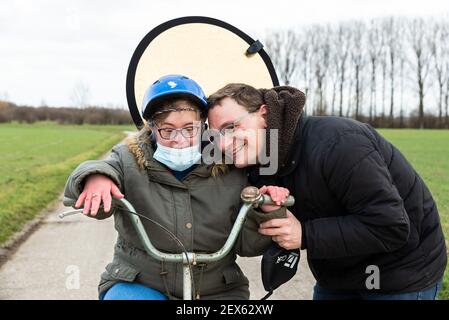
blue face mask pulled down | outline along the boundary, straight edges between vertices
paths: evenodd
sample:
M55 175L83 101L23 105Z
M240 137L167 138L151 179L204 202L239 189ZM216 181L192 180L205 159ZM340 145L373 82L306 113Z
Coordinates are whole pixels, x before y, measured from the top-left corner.
M195 164L198 163L201 158L201 154L199 150L199 146L195 145L190 147L179 149L167 147L157 143L157 148L153 156L154 159L160 162L175 171L182 171L186 170Z

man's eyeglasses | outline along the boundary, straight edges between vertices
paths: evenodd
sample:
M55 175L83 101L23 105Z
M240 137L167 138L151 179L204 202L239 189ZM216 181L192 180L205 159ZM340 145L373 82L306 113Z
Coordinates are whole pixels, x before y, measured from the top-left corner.
M213 134L209 136L209 140L210 142L214 142L214 140L218 138L219 139L230 135L233 134L239 123L240 122L248 116L258 110L247 112L246 113L239 117L231 123L216 131L220 134L219 135L215 134Z
M182 128L160 128L156 126L155 126L161 137L166 140L174 140L177 136L179 131L183 137L186 138L191 138L195 137L198 133L201 126L197 125L193 126L190 126Z

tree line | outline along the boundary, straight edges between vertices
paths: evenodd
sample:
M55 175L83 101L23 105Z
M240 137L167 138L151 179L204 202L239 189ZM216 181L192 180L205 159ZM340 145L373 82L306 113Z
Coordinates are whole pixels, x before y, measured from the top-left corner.
M44 106L38 107L22 106L18 106L10 102L0 101L0 123L3 123L15 121L22 123L33 123L39 121L53 121L62 124L75 124L79 125L84 124L108 124L113 125L132 124L132 120L128 110L107 108L91 106L83 108L58 107L50 107Z
M387 17L373 19L369 21L352 21L329 25L315 25L271 31L266 34L263 40L267 51L272 60L282 85L292 85L304 91L307 97L306 112L313 115L329 115L351 117L358 120L368 122L377 127L449 128L448 106L449 102L449 19Z

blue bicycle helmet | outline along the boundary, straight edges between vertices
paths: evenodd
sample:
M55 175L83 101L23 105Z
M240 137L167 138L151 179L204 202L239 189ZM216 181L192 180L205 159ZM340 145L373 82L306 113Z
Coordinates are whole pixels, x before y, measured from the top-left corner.
M143 99L142 108L142 117L147 120L157 109L157 104L163 99L168 97L172 98L181 97L187 98L192 100L200 106L204 108L203 112L206 112L208 107L206 96L201 88L194 80L182 75L173 74L171 75L167 75L160 78L156 81L147 89Z

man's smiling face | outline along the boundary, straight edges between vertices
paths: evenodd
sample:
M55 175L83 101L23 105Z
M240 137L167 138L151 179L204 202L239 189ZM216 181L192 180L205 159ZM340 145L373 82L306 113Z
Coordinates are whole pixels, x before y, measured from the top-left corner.
M245 167L259 163L258 162L259 155L265 143L265 132L266 124L265 117L267 109L264 104L256 111L249 113L245 107L239 104L233 99L229 97L225 97L216 104L212 106L208 113L208 121L211 130L221 130L223 134L215 142L220 149L228 158L232 158L235 166L239 168Z

